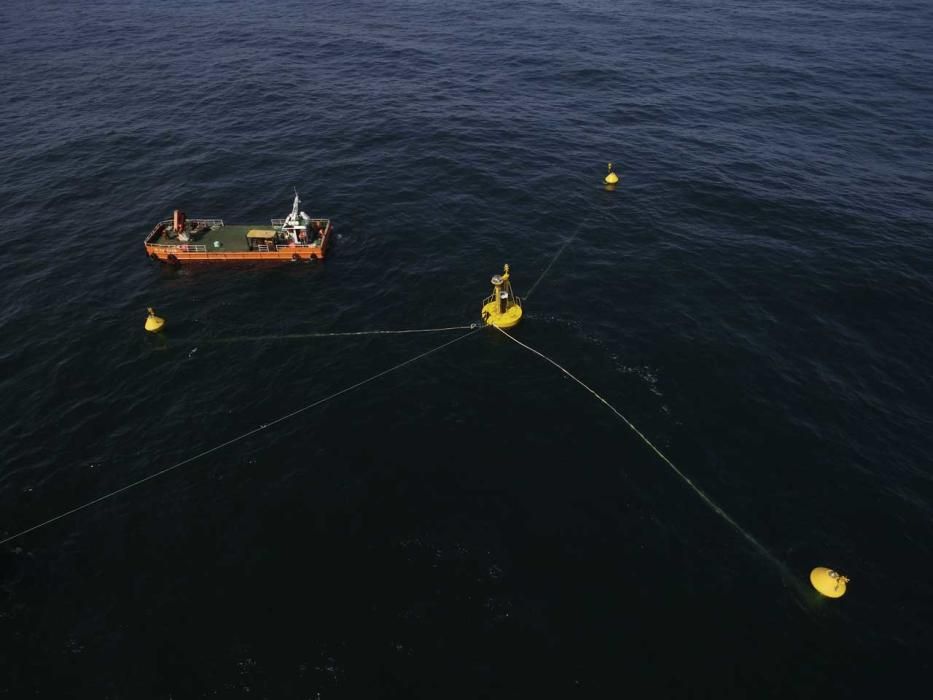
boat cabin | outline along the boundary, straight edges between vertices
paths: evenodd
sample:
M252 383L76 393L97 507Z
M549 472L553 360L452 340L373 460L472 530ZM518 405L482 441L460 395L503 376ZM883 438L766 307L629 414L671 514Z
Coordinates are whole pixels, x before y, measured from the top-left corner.
M248 250L266 252L275 248L276 231L272 229L250 229L246 234Z

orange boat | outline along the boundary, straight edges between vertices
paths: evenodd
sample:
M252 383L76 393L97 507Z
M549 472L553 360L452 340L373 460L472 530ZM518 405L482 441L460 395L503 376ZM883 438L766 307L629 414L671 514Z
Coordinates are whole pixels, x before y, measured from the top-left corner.
M145 249L151 259L174 264L185 262L285 261L305 261L323 259L333 228L330 220L325 218L312 218L300 209L301 201L296 191L291 213L284 219L272 219L269 226L257 225L226 225L222 219L188 219L183 212L176 209L172 219L159 222L145 239Z

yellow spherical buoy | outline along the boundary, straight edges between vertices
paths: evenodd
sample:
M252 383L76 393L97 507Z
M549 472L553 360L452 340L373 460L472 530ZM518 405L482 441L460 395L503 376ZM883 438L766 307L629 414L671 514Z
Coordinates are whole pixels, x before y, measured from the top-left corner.
M840 598L846 593L846 585L850 579L829 568L823 567L815 567L810 574L810 580L815 589L823 595L832 598Z
M145 330L149 332L158 332L164 327L165 323L164 319L155 315L154 309L150 307L148 309L148 316L145 323Z
M523 311L520 299L513 294L510 279L510 267L506 264L502 275L494 275L491 280L493 287L493 293L484 300L481 312L482 318L485 324L501 328L511 328L518 324L522 316Z
M607 184L613 185L619 182L619 178L617 174L613 170L611 161L608 165L608 174L605 176L604 181Z

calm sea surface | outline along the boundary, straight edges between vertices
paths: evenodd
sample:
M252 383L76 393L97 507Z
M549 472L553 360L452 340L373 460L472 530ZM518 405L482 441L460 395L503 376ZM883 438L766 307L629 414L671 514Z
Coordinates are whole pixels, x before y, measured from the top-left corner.
M623 0L111 1L4 0L0 7L0 539L265 424L456 337L457 333L319 338L275 337L316 332L456 326L476 322L490 276L508 261L519 295L536 286L515 336L554 358L609 400L768 552L762 553L706 504L610 411L555 368L488 329L277 425L0 547L0 696L64 698L758 697L875 696L930 675L933 625L933 237L933 6L928 2L769 0L759 2ZM266 222L290 209L293 186L308 212L335 220L333 255L318 264L169 269L146 259L142 237L174 208L235 223ZM822 600L807 581L817 565L835 567L852 578L845 599ZM141 328L150 304L169 320L165 334L151 338ZM612 193L600 184L610 159L623 179Z

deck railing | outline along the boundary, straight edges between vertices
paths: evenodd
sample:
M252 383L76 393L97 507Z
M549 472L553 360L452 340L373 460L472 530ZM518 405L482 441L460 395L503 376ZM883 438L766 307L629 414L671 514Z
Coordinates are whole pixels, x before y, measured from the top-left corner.
M284 226L285 219L281 218L274 218L269 221L273 227L280 227ZM323 218L312 218L309 223L321 223L325 224L325 226L329 223L329 219Z
M176 252L207 253L208 245L174 241L170 243L155 243L150 241L159 237L154 234L169 230L173 224L173 220L167 219L158 223L147 238L146 243L149 247L169 253ZM323 223L324 227L319 238L315 242L288 244L281 244L276 246L264 245L257 245L256 252L280 252L294 248L320 248L324 237L330 227L330 219L316 218L309 220L313 223ZM186 221L198 225L206 225L210 227L224 226L224 219L193 218ZM272 225L281 227L286 219L271 219Z
M172 244L149 244L150 247L171 252L207 252L207 246L202 244L180 243L174 243Z
M181 241L169 243L154 243L153 240L158 238L157 233L160 235L164 232L170 230L174 222L170 219L158 222L149 235L146 240L146 244L153 248L157 248L161 250L178 250L181 252L206 252L207 248L206 245L197 244ZM211 228L224 226L224 219L202 218L187 219L187 221L198 226L205 225Z
M257 244L256 249L255 250L259 252L285 252L297 248L319 248L320 244L310 243L298 243L294 244L290 243L282 243L274 246L267 244Z
M218 226L224 226L224 222L223 219L204 219L197 218L193 219L187 219L188 222L197 224L198 225L204 224L211 227ZM159 222L154 227L150 235L162 227L170 228L174 223L172 219L168 219Z

